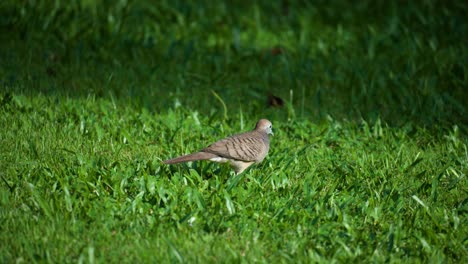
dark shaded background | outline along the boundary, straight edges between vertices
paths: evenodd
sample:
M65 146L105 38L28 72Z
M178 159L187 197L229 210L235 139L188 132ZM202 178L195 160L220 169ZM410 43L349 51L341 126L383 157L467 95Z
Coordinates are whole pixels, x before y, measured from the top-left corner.
M278 116L319 119L329 116L337 118L374 120L378 118L395 125L413 122L429 126L467 125L466 105L467 97L467 4L463 1L260 1L252 3L240 1L189 3L185 1L72 1L68 2L42 1L6 1L0 3L0 89L3 100L12 94L36 95L37 93L68 97L81 96L112 97L156 111L165 111L177 102L186 107L208 115L220 110L212 91L225 101L230 112L240 109L247 112L279 111ZM272 94L281 102L271 102Z

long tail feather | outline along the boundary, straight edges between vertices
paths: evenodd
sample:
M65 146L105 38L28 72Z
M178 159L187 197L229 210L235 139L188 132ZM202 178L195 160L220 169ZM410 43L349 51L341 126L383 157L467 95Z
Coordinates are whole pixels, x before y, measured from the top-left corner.
M211 153L203 152L198 152L194 153L182 156L167 160L163 161L166 164L172 164L185 162L201 160L206 160L217 157L217 155Z

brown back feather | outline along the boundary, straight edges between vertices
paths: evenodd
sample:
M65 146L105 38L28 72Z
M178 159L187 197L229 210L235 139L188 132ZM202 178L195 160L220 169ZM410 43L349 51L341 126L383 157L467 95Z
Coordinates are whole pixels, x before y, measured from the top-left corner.
M269 149L269 139L267 134L260 132L256 131L248 132L236 135L223 139L212 144L203 150L205 152L212 153L218 156L226 158L231 159L250 162L258 162L262 161L267 154Z

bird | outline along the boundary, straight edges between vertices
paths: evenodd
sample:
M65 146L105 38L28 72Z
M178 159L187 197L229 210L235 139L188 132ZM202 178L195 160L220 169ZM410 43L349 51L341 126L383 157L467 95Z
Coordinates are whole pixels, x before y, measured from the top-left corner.
M221 163L228 163L234 171L237 176L252 165L257 164L262 162L268 153L270 144L269 135L273 135L272 124L268 119L260 119L256 124L255 129L251 131L233 135L229 137L220 140L197 152L189 154L163 161L166 164L174 164L192 161L205 160Z

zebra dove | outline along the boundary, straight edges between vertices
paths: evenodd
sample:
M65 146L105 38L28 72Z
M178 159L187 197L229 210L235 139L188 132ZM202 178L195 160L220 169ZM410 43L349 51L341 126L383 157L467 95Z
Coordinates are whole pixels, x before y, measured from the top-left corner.
M192 161L205 160L221 163L229 163L234 170L236 175L240 174L246 169L253 164L262 162L269 150L269 135L273 134L272 129L272 123L265 119L260 119L256 124L255 129L249 132L234 135L218 141L198 152L163 161L166 164L172 164Z

